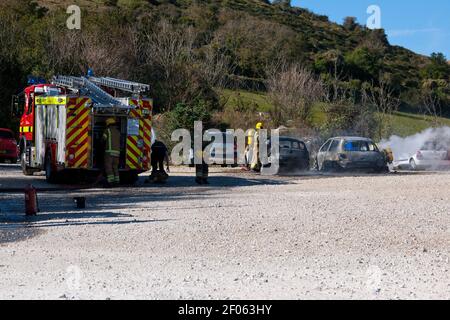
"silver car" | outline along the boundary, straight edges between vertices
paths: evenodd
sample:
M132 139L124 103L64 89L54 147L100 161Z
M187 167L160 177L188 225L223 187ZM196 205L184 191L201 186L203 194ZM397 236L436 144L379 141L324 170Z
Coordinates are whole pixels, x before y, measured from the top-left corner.
M328 140L320 149L316 158L316 168L320 171L331 171L364 169L373 170L377 172L382 172L388 170L384 152L380 151L375 143L371 139L359 137L336 137Z
M433 141L429 141L422 146L417 152L411 155L401 155L398 160L394 161L394 167L400 169L421 170L425 170L429 169L433 170L446 169L450 169L450 152L449 148L446 143L441 143Z

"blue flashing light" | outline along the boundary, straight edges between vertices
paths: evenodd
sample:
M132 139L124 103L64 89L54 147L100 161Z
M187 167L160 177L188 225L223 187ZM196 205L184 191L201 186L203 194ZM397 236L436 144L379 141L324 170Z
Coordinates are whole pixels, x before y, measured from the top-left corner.
M45 84L47 83L46 79L42 78L43 77L31 76L32 75L28 76L28 85L32 85Z

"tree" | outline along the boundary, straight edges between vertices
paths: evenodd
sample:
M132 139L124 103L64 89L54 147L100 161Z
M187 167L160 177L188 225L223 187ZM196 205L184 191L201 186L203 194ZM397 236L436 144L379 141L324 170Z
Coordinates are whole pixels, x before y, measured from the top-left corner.
M442 115L441 102L438 94L435 90L431 89L424 89L422 95L422 109L424 116L428 116L431 117L431 122L434 127L438 127L442 124L440 118Z
M359 25L357 22L357 18L355 17L351 17L349 16L344 18L343 27L348 30L351 31L355 30Z
M289 0L274 0L272 3L275 5L277 5L288 8L289 7L291 7L291 1Z
M218 98L210 84L205 77L208 76L213 77L217 80L216 68L213 66L207 72L199 66L198 59L194 51L195 34L192 28L183 29L175 26L162 19L153 30L145 32L147 46L144 50L146 68L152 77L151 79L153 86L157 92L157 97L160 107L160 111L171 111L178 103L184 103L188 105L195 104L200 98L216 106L218 105Z
M445 55L442 53L433 53L431 56L429 65L428 63L421 72L422 77L426 79L441 79L450 80L450 66L447 61Z
M313 104L323 98L323 85L321 81L315 77L315 75L304 67L297 64L288 64L283 62L278 66L273 67L267 71L267 80L266 84L269 98L273 104L273 108L270 113L275 125L286 125L288 120L299 120L303 122L307 121L310 115Z
M234 71L236 67L232 65L228 56L218 50L214 50L211 46L208 46L202 53L201 57L198 64L199 71L208 82L211 87L222 89L228 86L229 81L229 77Z
M371 84L366 83L363 89L363 94L362 101L364 105L368 104L374 107L376 111L376 116L378 128L378 137L380 140L383 138L384 134L389 135L391 130L392 122L392 117L395 111L397 111L400 105L400 100L395 93L394 89L387 84L383 79L381 79L378 86Z
M423 81L422 86L420 93L421 100L420 109L424 116L429 116L434 126L439 125L441 116L448 116L450 109L450 85L447 80L442 79L436 80L429 79Z
M193 132L194 126L194 121L202 121L206 127L211 118L211 112L212 112L210 104L206 101L199 99L188 104L184 103L178 103L168 114L168 123L169 131L173 131L181 128L189 130L191 132Z
M369 81L374 81L372 80L377 79L381 68L381 56L379 52L375 52L366 47L357 47L354 51L350 53L345 56L345 62L347 66L349 73L349 77Z

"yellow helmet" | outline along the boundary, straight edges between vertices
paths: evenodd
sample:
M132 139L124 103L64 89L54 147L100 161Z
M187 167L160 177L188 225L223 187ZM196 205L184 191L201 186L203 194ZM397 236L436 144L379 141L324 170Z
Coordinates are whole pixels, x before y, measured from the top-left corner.
M106 120L106 125L109 126L107 125L112 125L116 123L116 122L115 118L111 118L113 117L109 118Z
M256 124L256 129L258 130L263 128L263 123L260 122Z

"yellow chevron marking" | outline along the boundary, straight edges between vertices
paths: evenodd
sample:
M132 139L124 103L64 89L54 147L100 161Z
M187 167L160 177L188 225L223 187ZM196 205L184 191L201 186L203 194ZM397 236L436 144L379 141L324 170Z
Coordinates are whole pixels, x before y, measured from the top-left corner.
M82 123L89 115L89 112L85 112L82 116L81 115L77 121L78 124ZM88 125L88 121L85 125L86 126Z
M73 166L76 167L80 167L80 166L87 158L87 153L86 156L83 157L79 159L79 161Z
M76 131L74 131L66 141L66 145L68 145L80 134L82 129L76 129Z
M139 122L139 131L140 137L143 137L144 135L144 130L143 132L144 126L143 122L142 117Z
M137 148L138 147L129 140L127 142L128 147L134 150L137 154L141 154L141 151ZM129 154L128 152L127 154Z
M81 148L76 152L75 157L76 158L87 149L88 145L88 143L84 143L86 144L83 144Z

